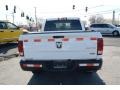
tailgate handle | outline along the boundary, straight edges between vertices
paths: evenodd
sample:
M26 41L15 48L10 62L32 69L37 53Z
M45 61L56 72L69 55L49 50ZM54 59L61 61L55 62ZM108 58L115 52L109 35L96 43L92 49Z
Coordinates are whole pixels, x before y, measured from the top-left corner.
M53 38L64 38L64 36L53 36Z

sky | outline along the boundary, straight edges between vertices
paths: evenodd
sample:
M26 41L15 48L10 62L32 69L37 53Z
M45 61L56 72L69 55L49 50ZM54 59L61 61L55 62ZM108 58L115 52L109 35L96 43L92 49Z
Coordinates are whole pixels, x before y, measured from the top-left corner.
M112 19L112 10L116 10L116 18L117 20L120 12L120 0L0 0L0 20L5 20L7 15L7 19L11 21L12 23L12 14L14 5L15 5L17 9L16 10L17 13L15 15L15 23L22 23L26 21L26 19L20 17L21 12L24 11L25 13L25 15L29 15L31 17L35 18L35 8L36 6L37 13L37 17L40 18L44 18L61 17L68 17L66 16L73 17L80 17L82 19L88 19L91 15L98 14L103 14L104 19L105 18L109 18ZM7 12L5 9L5 5L8 5L9 10ZM85 9L86 5L88 7L88 11L86 14ZM75 10L72 9L72 5L75 5ZM108 11L109 10L111 11ZM108 12L105 12L106 11Z

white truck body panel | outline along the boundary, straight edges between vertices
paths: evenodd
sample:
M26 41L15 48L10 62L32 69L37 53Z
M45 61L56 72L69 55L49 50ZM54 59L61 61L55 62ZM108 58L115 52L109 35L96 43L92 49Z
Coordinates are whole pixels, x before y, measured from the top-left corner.
M101 34L97 32L75 32L75 31L72 33L51 33L47 34L47 32L43 34L41 33L37 34L33 34L23 35L20 37L20 41L28 40L28 42L23 42L24 44L24 59L27 60L70 60L68 59L72 60L81 59L81 60L96 59L97 57L97 39L95 40L91 40L91 38L102 38ZM50 39L54 36L65 36L63 37L70 39L67 41L62 41L62 39L53 39L56 41L53 41L49 42L48 39ZM62 48L57 48L56 46L56 42L62 42ZM34 42L34 39L41 39L41 41L39 42ZM83 40L77 41L76 39L79 38L83 38Z

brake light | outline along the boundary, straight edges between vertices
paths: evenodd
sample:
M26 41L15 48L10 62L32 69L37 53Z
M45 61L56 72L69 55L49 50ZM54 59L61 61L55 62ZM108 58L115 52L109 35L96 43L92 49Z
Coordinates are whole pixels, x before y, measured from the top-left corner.
M18 41L18 49L20 56L24 56L24 52L23 45L23 41Z
M97 55L102 55L103 53L103 39L102 38L98 38L97 41Z
M23 66L24 68L27 67L38 68L42 68L42 64L22 64L22 68Z

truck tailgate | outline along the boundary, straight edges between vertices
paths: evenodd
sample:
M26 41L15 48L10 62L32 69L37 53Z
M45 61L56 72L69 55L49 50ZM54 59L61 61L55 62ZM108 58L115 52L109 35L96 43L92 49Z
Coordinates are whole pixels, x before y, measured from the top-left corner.
M70 60L68 59L72 60L81 59L81 60L96 59L97 55L97 37L101 37L99 33L97 32L77 32L65 33L61 32L63 33L41 33L31 34L23 35L20 37L20 41L23 41L24 53L24 58L30 60Z

